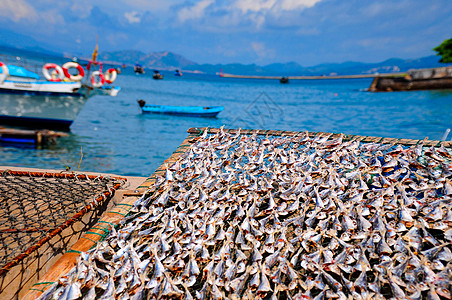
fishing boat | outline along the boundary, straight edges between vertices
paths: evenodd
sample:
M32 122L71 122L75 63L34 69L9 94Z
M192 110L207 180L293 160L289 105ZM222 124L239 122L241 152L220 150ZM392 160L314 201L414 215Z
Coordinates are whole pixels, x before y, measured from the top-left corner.
M44 76L47 80L41 80L39 75L20 66L11 65L7 65L0 61L1 72L0 73L0 93L5 94L15 94L31 96L65 96L89 98L95 95L103 95L116 96L120 89L119 87L107 86L102 85L106 82L105 75L98 72L91 72L91 80L84 84L78 80L84 77L84 70L75 76L68 73L68 77L64 77L64 71L68 65L67 63L62 68L55 64L50 63L43 66L43 73L46 74L44 70L54 69L55 70L53 75ZM82 68L79 64L75 63L69 65L77 68ZM110 69L110 73L118 73L116 69Z
M104 73L102 69L104 64L94 61L89 61L86 68L74 61L67 62L63 66L53 63L46 63L42 68L42 77L35 72L30 71L27 67L13 64L7 64L4 59L0 64L0 91L2 95L0 99L0 124L37 128L68 130L88 99L93 96L98 95L116 96L121 88L117 86L105 85L114 83L118 73L114 68L109 69Z
M203 117L216 117L220 112L224 110L224 106L180 106L158 105L154 105L148 104L143 100L137 100L143 114L149 113L158 114L178 115L182 116Z
M139 63L135 64L134 68L134 72L137 74L145 74L144 68L139 64L137 64Z
M158 80L163 79L163 74L159 74L161 73L157 70L154 70L153 79L154 79Z
M280 83L284 84L289 83L289 78L287 77L281 77L280 79Z

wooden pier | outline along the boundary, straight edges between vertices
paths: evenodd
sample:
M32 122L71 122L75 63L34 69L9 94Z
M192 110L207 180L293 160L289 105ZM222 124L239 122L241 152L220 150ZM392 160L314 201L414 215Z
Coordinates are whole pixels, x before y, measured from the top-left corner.
M49 130L28 130L0 127L0 142L4 143L25 144L43 145L48 144L56 144L56 140L60 137L65 137L69 135L67 133L57 132Z

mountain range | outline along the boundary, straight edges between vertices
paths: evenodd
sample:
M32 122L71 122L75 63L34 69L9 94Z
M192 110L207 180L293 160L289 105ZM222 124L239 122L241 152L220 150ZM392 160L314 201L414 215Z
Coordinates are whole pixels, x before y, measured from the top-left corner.
M434 55L416 59L407 59L393 58L377 63L367 63L350 61L341 63L327 63L306 67L302 66L295 62L281 63L275 63L263 66L255 64L199 64L190 60L179 54L167 51L163 52L152 52L146 53L135 50L123 50L125 51L107 52L101 52L98 59L114 64L124 64L129 65L140 64L146 68L164 70L172 70L179 69L190 72L213 74L223 71L224 73L246 75L266 75L283 76L306 75L334 75L365 74L402 72L414 69L440 67L446 65L439 62L439 57Z
M402 72L412 69L440 67L447 65L439 63L439 57L434 55L415 59L407 59L393 58L377 63L367 63L350 61L341 63L326 63L313 66L302 66L295 62L279 63L275 63L262 66L255 64L199 64L184 57L184 56L169 51L157 52L150 52L146 53L138 50L122 50L124 51L106 52L99 52L98 60L114 65L121 65L125 64L131 66L137 63L149 69L170 70L180 69L186 72L214 74L221 72L240 75L271 75L275 76L316 75L335 75L366 74L396 72ZM0 53L6 51L1 48L6 49L9 53L14 52L15 48L24 51L40 52L44 55L59 55L67 57L79 56L80 58L84 57L73 53L60 53L58 49L54 49L48 44L39 43L32 38L8 31L3 31L0 41ZM86 54L86 59L89 59L90 55Z

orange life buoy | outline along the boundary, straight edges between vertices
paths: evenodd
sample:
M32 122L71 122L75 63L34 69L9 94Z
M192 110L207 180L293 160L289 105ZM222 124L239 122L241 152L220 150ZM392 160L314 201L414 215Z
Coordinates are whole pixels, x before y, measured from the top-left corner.
M104 75L100 72L98 71L94 71L91 75L91 82L93 87L101 87L104 83L105 85L105 79Z
M105 81L109 84L111 84L116 80L117 76L118 73L116 69L112 68L109 68L105 74Z
M6 75L3 77L5 78L9 76L9 70L7 66L2 62L0 60L0 67L2 70L2 74Z
M68 62L64 64L62 68L63 69L64 75L72 81L81 81L83 78L85 74L83 67L79 64L75 62ZM72 68L76 68L78 72L78 74L76 75L71 75L68 70L68 69Z
M59 82L63 80L64 76L64 74L63 70L59 65L52 63L48 63L44 65L42 71L45 78L49 81L55 82ZM52 70L52 68L55 72L56 73L52 72L52 75L51 75L49 71L50 70ZM51 76L56 74L57 76L58 77Z

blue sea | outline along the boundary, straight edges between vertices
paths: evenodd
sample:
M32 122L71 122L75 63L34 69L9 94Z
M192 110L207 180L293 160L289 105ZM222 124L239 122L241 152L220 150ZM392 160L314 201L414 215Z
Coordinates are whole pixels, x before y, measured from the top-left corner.
M149 69L145 75L137 75L127 67L114 83L122 88L117 97L97 96L90 98L71 128L70 135L59 139L57 144L39 148L0 144L0 165L62 170L68 167L75 172L80 162L79 172L89 171L131 176L150 176L172 153L185 138L189 127L214 127L281 130L300 131L316 131L399 138L423 139L427 137L433 140L441 139L446 129L452 127L452 90L375 93L366 92L372 79L292 81L288 84L281 84L276 80L255 80L222 78L218 76L183 73L184 77L177 77L171 72L163 72L164 80L154 80ZM200 118L160 115L141 114L137 102L140 98L151 104L212 106L221 104L226 109L216 118Z

